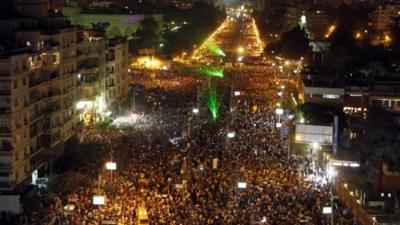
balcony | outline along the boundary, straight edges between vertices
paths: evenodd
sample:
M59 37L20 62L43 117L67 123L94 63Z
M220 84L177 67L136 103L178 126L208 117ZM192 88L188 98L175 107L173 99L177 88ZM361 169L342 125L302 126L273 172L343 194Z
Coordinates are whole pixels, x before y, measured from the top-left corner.
M47 96L44 94L42 94L38 92L35 92L29 95L29 101L27 101L25 105L28 106L36 103L46 98Z
M30 157L32 157L43 150L44 150L45 146L44 144L34 147L32 146L30 146Z
M59 74L55 72L49 74L49 79L52 80L59 78Z
M39 135L43 132L43 128L41 127L32 127L32 130L30 130L30 138L31 138L35 137Z
M46 112L42 111L40 112L36 112L31 114L30 117L30 123L32 123L41 118L45 113Z
M48 113L53 113L59 111L61 107L59 106L50 106L46 108L45 112Z
M48 97L53 97L60 96L61 95L61 91L59 90L53 90L48 92Z
M39 85L49 80L45 77L40 77L42 78L34 79L29 79L29 87L31 88Z
M45 162L45 156L42 154L38 154L32 157L31 158L30 163L30 167L31 171L33 171L43 166Z

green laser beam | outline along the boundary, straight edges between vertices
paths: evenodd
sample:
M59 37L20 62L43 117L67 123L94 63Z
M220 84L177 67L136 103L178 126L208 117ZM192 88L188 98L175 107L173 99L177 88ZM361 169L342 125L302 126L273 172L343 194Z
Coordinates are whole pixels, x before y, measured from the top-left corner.
M210 76L219 77L224 77L224 69L222 68L223 69L213 68L202 68L198 71L202 74Z
M217 92L215 88L215 87L212 86L209 90L207 104L209 111L210 109L211 115L214 121L218 118L218 113L220 106L220 102L219 104Z
M226 56L225 54L220 47L216 44L212 42L209 42L207 45L207 49L212 52L217 56L225 57Z

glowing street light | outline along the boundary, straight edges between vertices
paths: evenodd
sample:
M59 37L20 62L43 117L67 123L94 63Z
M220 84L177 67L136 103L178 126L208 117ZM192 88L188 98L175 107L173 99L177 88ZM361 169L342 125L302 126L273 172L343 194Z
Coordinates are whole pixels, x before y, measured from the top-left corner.
M93 205L104 205L105 203L105 197L100 195L96 195L94 196L93 197Z
M284 111L282 108L277 108L276 111L277 116L278 115L282 115Z
M199 109L197 108L193 108L192 112L195 114L198 114L199 113Z
M312 143L313 150L314 149L318 149L320 147L319 143L316 142Z
M282 97L281 96L284 94L282 92L278 92L278 96Z
M116 170L117 166L115 162L107 162L106 165L105 164L107 170Z
M239 91L235 91L234 94L234 96L240 96L241 94L241 92Z
M282 127L282 123L281 122L277 122L276 125L277 128L281 128Z
M227 135L228 138L234 138L235 136L235 132L229 132Z
M332 214L332 207L323 207L323 214Z
M243 47L239 47L237 51L238 51L239 54L243 54L244 52L244 48Z
M333 179L337 174L337 173L336 169L332 166L328 166L330 167L327 169L327 174L329 179Z
M246 189L247 187L247 183L243 182L238 182L237 187L240 189Z

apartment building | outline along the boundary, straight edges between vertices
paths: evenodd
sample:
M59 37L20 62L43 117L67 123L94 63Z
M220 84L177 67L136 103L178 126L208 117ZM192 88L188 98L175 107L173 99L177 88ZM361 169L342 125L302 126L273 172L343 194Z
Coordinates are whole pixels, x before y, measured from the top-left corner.
M386 4L378 6L376 9L369 14L370 25L374 30L379 31L387 31L389 30L391 25L394 20L395 19L400 17L400 3L393 3L391 4Z
M286 10L284 16L284 26L285 30L289 30L296 26L298 26L300 21L300 17L301 11L299 13L299 9L296 7L286 7Z
M78 115L78 120L88 124L102 119L110 115L113 107L123 102L127 97L129 83L128 82L128 44L126 39L122 38L107 39L103 36L99 36L95 31L81 31L79 37L77 56L78 64L78 83L77 87L78 99L77 105Z
M128 70L129 66L128 55L128 42L124 39L116 38L114 39L110 39L108 43L108 50L106 60L105 84L106 88L106 105L111 106L116 106L120 104L127 99L128 89L129 85L128 78Z
M305 27L309 34L309 39L312 40L319 40L324 39L325 35L326 32L329 26L329 20L327 12L325 10L317 8L318 7L313 7L311 8L305 12L304 17Z
M17 43L18 46L3 46L0 56L0 87L1 91L0 100L1 133L0 138L0 190L11 190L17 185L27 180L34 171L46 169L50 158L54 158L62 154L63 144L75 134L76 122L74 102L76 101L76 29L68 25L61 15L48 13L48 5L46 1L15 1L16 8L21 15L27 15L23 18L8 18L0 20L3 40L10 40L6 43Z
M302 102L306 103L325 104L343 106L344 100L344 86L343 82L335 80L329 79L301 79L299 87L299 98Z

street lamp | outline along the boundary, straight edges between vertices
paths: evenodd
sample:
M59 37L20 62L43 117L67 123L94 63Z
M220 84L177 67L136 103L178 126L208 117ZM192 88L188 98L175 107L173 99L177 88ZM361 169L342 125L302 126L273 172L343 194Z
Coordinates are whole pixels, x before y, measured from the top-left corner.
M193 108L192 112L195 114L198 114L199 113L199 109L197 108Z
M281 128L282 127L282 123L281 122L277 122L276 125L277 128Z
M110 171L115 170L116 170L116 163L114 162L107 162L106 165L106 169L108 170L112 170Z
M316 142L312 143L313 150L314 149L318 149L320 147L319 143Z
M281 96L284 94L282 92L278 92L278 96L282 97Z
M244 182L238 182L237 187L240 189L246 189L247 188L247 184Z
M241 94L241 92L239 91L235 91L234 94L234 96L240 96Z
M111 161L112 162L107 162L105 166L107 170L110 170L111 180L111 184L113 181L113 171L117 169L117 167L116 163Z
M238 51L239 54L243 54L244 52L244 48L243 47L239 47L237 51Z
M105 203L105 197L101 195L97 195L93 196L93 204L96 205L104 205Z
M282 108L277 108L276 111L277 116L278 115L282 115L284 111L283 110Z
M235 136L235 132L229 132L227 135L228 138L234 138Z

